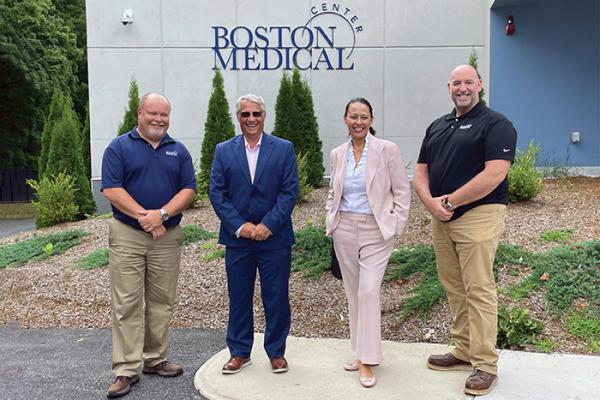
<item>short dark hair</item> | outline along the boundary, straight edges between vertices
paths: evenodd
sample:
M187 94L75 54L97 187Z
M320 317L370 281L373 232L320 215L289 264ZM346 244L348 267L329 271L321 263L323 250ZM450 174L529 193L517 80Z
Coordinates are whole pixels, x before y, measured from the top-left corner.
M350 100L346 105L345 110L344 117L346 117L348 113L349 106L354 103L361 103L367 106L368 107L371 118L375 117L374 116L372 107L369 101L362 97L355 97ZM369 132L373 135L377 134L376 133L375 129L371 126L370 128L369 126Z

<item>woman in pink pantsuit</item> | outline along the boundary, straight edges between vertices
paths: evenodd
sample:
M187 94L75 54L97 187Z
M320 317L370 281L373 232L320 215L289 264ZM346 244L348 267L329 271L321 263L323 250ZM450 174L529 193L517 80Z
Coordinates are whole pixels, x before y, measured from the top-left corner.
M339 261L348 302L351 347L357 358L343 365L347 371L359 371L359 381L365 387L375 386L376 378L371 367L380 363L382 359L381 344L381 315L380 290L387 263L394 246L394 237L402 233L408 217L410 201L410 186L398 146L392 142L374 137L372 106L365 98L354 98L346 105L344 120L349 132L349 140L333 150L330 155L330 170L331 178L327 204L326 233L333 238L334 248Z

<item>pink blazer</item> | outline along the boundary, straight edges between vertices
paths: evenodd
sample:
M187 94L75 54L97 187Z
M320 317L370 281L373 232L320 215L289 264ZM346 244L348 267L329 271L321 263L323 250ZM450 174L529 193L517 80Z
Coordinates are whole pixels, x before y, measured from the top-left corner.
M376 221L384 239L387 240L403 232L408 217L411 191L406 170L397 145L389 141L370 135L365 171L367 196ZM326 207L327 212L326 221L326 233L329 237L337 226L340 219L339 208L343 191L343 185L346 172L347 154L351 143L347 142L333 149L330 154L330 170L331 178Z

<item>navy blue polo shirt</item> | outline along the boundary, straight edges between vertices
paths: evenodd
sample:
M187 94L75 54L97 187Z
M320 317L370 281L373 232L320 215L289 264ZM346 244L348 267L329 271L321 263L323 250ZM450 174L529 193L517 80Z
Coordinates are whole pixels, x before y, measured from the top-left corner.
M511 122L503 115L490 109L481 103L477 103L475 107L461 117L456 117L456 110L436 120L428 127L423 141L417 163L423 163L428 165L429 185L430 191L433 197L437 197L454 192L469 181L484 169L486 161L495 160L505 160L514 161L517 133ZM508 181L506 177L490 194L479 200L459 207L455 210L452 220L457 219L467 211L479 205L486 204L508 204Z
M196 190L195 173L191 157L184 145L165 134L156 149L139 135L137 127L128 133L117 137L110 143L104 153L102 164L102 190L109 188L122 188L138 203L145 209L151 210L159 209L169 202L177 193L186 188ZM123 213L112 205L114 218L139 230L143 230L136 220ZM175 226L181 221L182 213L171 217L163 224L167 228Z

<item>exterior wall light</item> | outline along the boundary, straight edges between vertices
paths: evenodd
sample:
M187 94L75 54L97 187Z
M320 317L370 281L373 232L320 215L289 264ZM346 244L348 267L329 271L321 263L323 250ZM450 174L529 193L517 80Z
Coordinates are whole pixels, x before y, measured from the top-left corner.
M511 15L509 15L507 20L506 31L506 35L509 36L513 35L515 33L516 29L516 28L513 16Z

